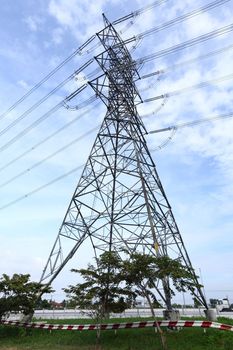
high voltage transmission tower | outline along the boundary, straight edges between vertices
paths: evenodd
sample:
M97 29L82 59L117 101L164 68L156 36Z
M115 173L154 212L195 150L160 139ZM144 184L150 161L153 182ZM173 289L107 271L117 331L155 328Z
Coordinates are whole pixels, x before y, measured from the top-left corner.
M99 77L89 82L96 94L104 103L107 107L107 111L65 216L41 277L41 282L50 285L66 264L82 246L85 240L89 240L93 248L93 255L97 256L105 251L115 251L123 255L125 251L146 253L158 256L168 256L173 259L177 259L188 268L196 285L195 296L200 303L207 307L206 301L198 282L168 201L149 151L145 138L146 130L136 108L137 104L141 102L141 98L135 84L139 77L139 65L134 62L125 44L112 24L104 16L105 26L97 35L105 50L95 58L103 72ZM155 286L159 296L166 304L167 308L171 310L171 296L169 290L169 280L165 279Z

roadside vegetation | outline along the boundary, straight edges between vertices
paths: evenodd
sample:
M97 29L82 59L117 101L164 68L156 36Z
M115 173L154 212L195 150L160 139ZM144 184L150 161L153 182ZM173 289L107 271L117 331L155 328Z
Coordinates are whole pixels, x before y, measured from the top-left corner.
M114 331L115 330L102 331L100 339L97 343L96 331L78 331L42 330L18 328L6 326L0 326L0 350L24 350L28 349L33 350L112 350L160 350L162 346L154 328L140 329L129 329ZM166 334L167 346L169 350L233 350L233 332L223 331L213 329L185 328L178 331L164 329L164 333ZM80 319L72 320L54 320L48 323L75 324L91 323L93 321ZM106 323L139 321L143 319L111 319L105 320ZM233 320L221 318L217 322L233 324Z
M58 349L65 350L71 349L90 350L168 350L197 350L201 349L210 350L220 349L233 350L233 333L210 329L206 330L192 328L188 329L172 330L160 327L153 307L160 307L160 302L155 295L159 280L163 282L165 296L162 302L166 304L169 310L168 300L175 295L176 291L181 292L189 291L193 297L194 303L198 302L196 288L201 286L197 285L193 277L194 272L189 270L177 260L173 260L166 256L155 256L137 253L131 254L125 253L125 261L115 252L106 252L95 259L95 264L90 264L84 269L72 269L82 278L82 282L64 288L70 305L86 310L89 319L63 320L49 320L48 323L74 324L98 324L120 322L142 321L142 319L110 319L110 314L122 312L127 308L134 307L137 297L143 297L151 308L151 318L156 324L156 328L111 330L103 331L98 330L94 331L45 330L18 328L11 326L0 326L0 349L11 350L54 350ZM20 312L29 317L24 322L30 321L35 307L46 305L46 300L40 299L43 293L51 292L51 288L30 280L30 275L24 275L14 274L11 278L4 273L0 280L0 320L5 318L12 312ZM220 322L230 323L229 320Z

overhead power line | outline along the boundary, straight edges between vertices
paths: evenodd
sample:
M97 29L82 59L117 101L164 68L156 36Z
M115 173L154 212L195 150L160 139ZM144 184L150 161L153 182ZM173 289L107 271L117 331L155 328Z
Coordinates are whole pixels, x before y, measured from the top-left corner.
M150 29L142 33L137 35L136 37L141 39L152 34L154 34L160 31L168 28L176 24L194 17L204 13L224 4L232 0L217 0L190 12L187 13L177 17L158 26Z
M149 78L153 76L159 75L180 68L182 68L187 65L192 64L198 61L206 59L223 53L233 49L233 45L228 45L228 46L212 51L211 51L206 54L195 57L195 58L184 61L177 64L172 65L165 68L159 69L155 71L148 74L143 75L137 80L141 80ZM81 80L86 81L95 74L99 72L101 70L98 68L95 70L87 76L88 77ZM145 63L148 57L149 56L141 57L138 61ZM177 47L178 46L174 46L170 48L173 49L174 47L174 52L173 50L169 50L168 54L174 53L176 51ZM161 51L156 53L156 55L160 53ZM211 35L210 40L212 37Z
M233 24L226 26L208 33L197 37L187 41L178 45L173 46L167 49L162 50L158 52L148 56L146 56L136 61L138 63L142 63L147 62L150 60L170 54L182 49L186 48L201 42L206 41L213 38L224 34L229 32L233 30ZM45 119L49 117L53 113L63 105L67 103L69 100L73 98L76 93L75 91L74 93L60 103L51 110L41 117L28 127L18 134L12 139L5 144L0 147L0 152L4 150L10 146L20 138ZM148 102L166 97L172 94L177 94L182 92L175 91L170 93L161 95L156 97L144 100L144 102ZM190 87L186 89L200 88L206 86L202 83L195 86ZM93 100L95 95L90 97L91 101L87 101L87 103L91 103ZM207 84L213 82L215 81L208 81Z
M82 118L82 117L86 115L100 104L99 100L95 105L90 108L63 126L34 145L11 160L7 162L7 163L0 167L0 172L8 168L8 167L24 157L44 144L72 125ZM151 113L147 115L143 115L141 116L142 118L151 116L153 114L155 114L164 106L165 102L165 101L151 114ZM92 132L91 131L90 129L87 133L88 133ZM96 127L98 128L101 126L99 125ZM26 169L25 174L27 171Z
M150 61L159 57L163 57L167 55L208 40L230 32L233 30L233 24L229 25L205 34L174 46L141 58L135 61L139 65ZM170 27L170 26L209 10L227 2L231 0L218 0L178 17L159 26L152 28L147 31L140 34L135 37L126 40L125 42L132 40L136 41L152 34L156 33L160 30ZM17 135L6 144L0 147L0 151L8 147L18 139L23 136L34 127L35 127L43 120L63 106L71 110L77 110L93 100L93 95L86 101L80 103L76 106L71 106L67 104L78 94L76 90L66 98L37 120L27 128ZM169 93L154 97L154 98L147 99L143 102L149 102L156 99L165 99L169 96L182 93L191 89L204 87L212 83L218 83L225 80L232 79L233 74L232 74L204 82L188 87L173 91ZM11 205L46 187L76 171L77 167L67 173L34 190L10 203L0 208L2 209ZM224 49L227 50L227 48L212 51L212 52L184 62L185 63L180 63L167 68L167 70L172 69L186 63L187 64L191 63L199 59L210 57L211 54L215 54L222 53ZM57 154L77 141L76 139L35 164L24 172L29 171ZM23 175L23 171L21 173L13 177L1 185L2 187L18 178L18 177ZM13 122L0 132L0 135L8 130L16 124L20 119ZM116 23L113 22L114 25L120 23L129 19L130 17L125 16ZM153 3L153 6L157 6L168 0L161 0ZM173 131L177 129L175 126L163 129L164 132L169 130ZM205 118L206 123L209 120L218 119L223 116L217 116L214 118ZM15 108L14 105L17 105L23 101L18 100L7 112ZM134 17L139 14L139 10L129 15L130 16ZM193 122L180 124L180 127L184 127L191 123L195 124ZM94 40L95 36L93 36L89 43L85 42L87 46ZM53 91L57 91L61 85L59 84ZM41 100L31 107L32 108L39 103L45 102ZM161 131L155 130L148 133L163 132ZM140 78L144 79L150 75L145 75ZM158 71L150 74L154 75L159 74ZM6 167L13 163L12 161L7 163ZM203 120L195 122L197 124L205 121ZM146 10L149 6L142 8L144 9L141 13ZM36 86L30 90L32 94ZM96 45L92 48L90 50L95 49ZM25 94L25 98L30 95ZM18 158L16 159L21 159L21 154ZM55 136L56 132L51 135ZM48 75L46 76L49 80L49 75ZM88 84L84 84L85 88ZM43 84L42 79L40 84ZM38 145L42 143L39 141ZM97 70L93 71L97 73ZM164 71L160 71L161 74ZM4 168L3 166L0 171ZM93 72L89 74L90 76ZM32 147L30 151L34 148ZM24 151L23 155L25 155ZM81 166L77 168L83 167ZM3 115L0 118L1 119Z
M28 97L36 90L46 82L51 77L58 71L74 57L79 54L82 54L83 49L89 45L96 37L96 35L93 35L82 45L71 54L49 73L40 81L34 86L25 94L10 107L2 114L0 116L0 120L7 116L10 112L14 109Z
M191 127L205 123L208 123L212 121L216 121L221 119L225 119L232 118L233 116L233 111L227 113L214 116L196 120L188 122L178 124L163 128L150 131L147 133L150 134L159 133L174 130L175 128L175 130L186 127Z
M139 63L144 63L156 58L161 57L191 46L196 44L213 38L233 30L233 25L229 25L208 33L187 41L164 50L162 50L149 56L142 57L135 62ZM53 90L41 100L34 105L14 121L6 128L1 131L0 135L7 131L16 124L30 113L56 91L60 87L57 87ZM92 62L92 60L87 61L77 72L79 72L82 70ZM211 54L216 54L221 52L233 46L231 44L229 47L224 49L219 49ZM61 83L61 85L66 84L66 80ZM91 97L91 103L94 99L94 97ZM204 57L209 57L209 55L204 55ZM69 80L71 76L66 79ZM142 77L147 77L146 75ZM0 150L1 152L1 147Z
M143 63L153 59L167 55L196 44L200 42L206 41L213 38L233 30L233 24L223 27L214 31L208 33L187 41L183 43L158 52L153 54L149 56L146 56L136 61L138 63ZM12 139L2 146L0 148L0 152L7 148L13 143L23 136L34 127L42 121L47 118L53 113L55 112L57 106L58 110L62 105L66 104L69 100L73 98L76 93L75 91L74 94L72 94L67 98L60 103L51 111L51 110L41 117L30 126L21 132ZM176 94L181 93L181 90L168 93L148 99L145 99L144 102L148 102L156 100L170 96ZM211 80L213 81L204 82L191 87L186 88L182 89L182 92L186 91L190 89L200 88L205 86L210 83L217 83L217 80ZM95 95L91 96L89 101L85 101L90 104L94 99ZM231 75L229 78L225 77L219 79L232 79ZM83 86L87 87L85 84ZM76 109L79 107L75 108Z
M1 172L13 164L41 146L66 129L75 123L79 120L84 116L88 114L88 113L99 105L100 101L99 101L87 110L81 114L80 114L69 122L64 125L60 128L43 139L37 143L11 160L7 162L7 163L0 167L0 172Z
M40 186L24 195L17 198L16 199L9 202L1 207L0 206L0 210L6 209L6 208L11 206L21 201L46 188L63 179L83 168L83 164L79 166L78 166L63 174L57 177L45 184L41 186Z
M4 151L17 141L24 136L30 131L37 126L42 122L48 118L57 111L63 106L63 102L59 102L58 104L54 106L54 107L44 114L34 122L20 132L16 135L1 146L0 147L0 152Z
M194 85L179 89L157 96L146 99L143 101L144 103L151 102L156 100L163 99L166 97L174 96L191 91L193 90L202 88L213 85L216 85L225 81L233 79L233 73L215 79L213 79L199 83Z
M150 152L160 151L161 150L165 147L171 142L174 137L176 133L177 129L171 129L171 133L169 137L159 145L156 148L150 149Z
M41 186L38 187L24 195L19 197L14 200L11 201L0 207L0 211L1 210L5 209L23 200L44 189L65 178L77 171L82 169L85 164L83 164L79 166L74 168L67 172L57 177ZM228 113L214 116L185 123L178 124L164 128L151 131L147 133L150 134L168 131L173 131L180 128L195 126L200 124L203 123L214 121L221 119L225 119L233 117L233 111ZM171 138L167 139L169 140L166 140L162 146L160 146L152 150L151 151L151 152L155 151L164 147L163 145L165 145L169 142Z
M94 60L95 59L91 59L88 61L79 68L73 73L64 80L46 95L41 99L31 106L31 107L18 117L6 127L0 131L0 136L2 136L4 134L20 122L30 114L37 108L45 102L50 97L56 93L60 88L64 86L70 81L78 74L81 72L91 64Z
M225 34L229 33L233 31L233 24L228 25L207 33L201 35L194 38L168 48L159 51L149 55L145 56L140 59L136 60L136 63L141 64L148 62L155 59L163 57L167 55L190 47L197 44L208 41L209 40Z
M27 98L47 81L54 75L64 66L76 56L78 55L82 55L83 53L89 53L96 49L97 47L101 45L101 43L98 43L85 52L84 51L84 49L96 39L96 35L93 35L88 39L79 47L60 63L37 83L19 99L10 106L5 112L0 115L0 120L4 118L13 110ZM158 0L140 9L118 19L113 22L113 24L118 24L123 22L133 17L138 16L145 12L150 10L155 7L159 6L168 1L169 0Z
M208 123L212 121L216 121L222 119L232 118L233 116L233 112L229 112L229 113L218 115L211 117L201 119L192 121L191 122L187 122L174 125L168 127L150 131L147 133L150 134L159 133L164 132L171 131L171 133L169 137L158 146L156 148L149 150L152 152L158 151L162 149L168 145L171 142L175 135L177 130L183 128L187 127L191 127L199 125L199 124Z
M116 25L130 19L140 15L152 9L153 8L157 7L167 2L169 0L159 0L155 1L150 4L145 6L138 10L134 11L129 14L122 17L118 19L113 21L112 24L115 25Z
M61 101L47 112L40 117L12 138L0 147L0 152L4 151L17 141L24 136L34 128L36 127L45 120L61 108L63 107L71 100L84 90L86 88L87 84L85 84L79 88L72 93L67 97ZM92 98L85 101L81 102L79 107L75 106L78 108L75 109L80 109L84 107L93 102L94 98Z
M90 135L90 134L95 131L100 127L98 126L89 130L80 136L74 139L70 142L57 150L39 161L35 163L30 167L20 172L1 184L0 183L0 188L2 188L16 180L24 175L29 173L32 170L36 168L44 163L48 160L54 157L60 153L64 151L68 148L72 146L82 140L86 137Z
M193 46L207 41L218 37L231 32L233 31L233 24L228 25L207 33L201 35L183 42L161 50L146 56L144 56L134 61L131 65L136 65L139 67L144 64L151 61L168 55L173 54L185 49L189 48ZM126 43L129 41L135 40L135 37L123 41ZM158 71L152 73L155 74L160 74L162 70L158 70ZM228 49L226 48L220 48L219 51L222 50ZM130 65L127 66L130 67Z
M64 151L68 148L72 146L80 141L84 138L91 134L93 132L99 129L100 125L97 125L97 126L87 131L87 132L80 136L76 138L70 142L44 158L34 164L28 168L20 172L1 184L0 183L0 188L2 188L16 180L24 175L29 173L32 170L36 168L48 160L54 157L58 154ZM56 131L56 132L50 135L32 147L28 150L24 152L0 168L0 172L1 171L5 169L10 165L12 165L12 164L40 146L49 140L63 130L72 124L79 119L84 115L90 112L90 108L89 110L84 112L83 114L78 116L79 117L75 119Z
M140 80L145 79L171 71L173 71L176 69L182 68L187 65L192 64L201 60L207 59L216 55L218 55L224 53L233 49L233 45L228 45L228 46L221 48L217 50L211 51L206 54L198 56L194 58L185 61L179 62L181 63L174 64L165 68L160 69L151 73L140 76Z
M27 110L15 120L2 130L1 129L0 135L3 135L5 133L27 116L38 107L63 86L74 77L74 75L79 73L92 63L94 59L91 59L79 68L76 72L71 75L57 86L52 91L37 102ZM196 10L190 12L184 15L178 17L170 21L165 23L161 26L154 28L150 29L150 30L140 34L140 38L141 38L168 26L170 26L175 23L201 13L208 10L220 5L231 0L217 0L205 6L203 6ZM195 44L192 42L197 38L197 41L205 39L201 36L191 40L185 43L181 44L177 47L170 48L169 54L170 53L179 49L189 46ZM157 58L159 54L164 54L164 50L163 50L155 54L141 58L137 62L143 63L147 62L152 59ZM45 81L56 72L55 69L25 95L21 98L27 97L29 93L31 93L37 88L42 85L44 81ZM227 30L227 28L225 27L221 29L207 34L212 34L211 37L217 35L221 35L222 31ZM89 38L78 50L81 52L93 39ZM21 99L20 99L6 112L7 114L17 106L20 103ZM71 54L67 59L55 68L59 70L65 62L71 58ZM157 1L148 7L156 6L164 1ZM147 5L146 7L139 11L140 13L147 9ZM95 98L90 98L93 100ZM77 53L77 49L75 52Z

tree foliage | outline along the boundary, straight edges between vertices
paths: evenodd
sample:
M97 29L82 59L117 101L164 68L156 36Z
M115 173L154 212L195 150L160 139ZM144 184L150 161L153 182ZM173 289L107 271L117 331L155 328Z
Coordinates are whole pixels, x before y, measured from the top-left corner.
M169 306L167 302L174 295L176 291L182 292L189 291L195 296L195 291L197 284L194 278L194 272L185 266L178 260L174 260L166 256L156 256L138 253L129 254L125 260L122 260L118 254L114 252L106 252L96 259L97 266L89 264L87 269L71 270L79 273L84 281L68 288L64 289L71 301L75 303L81 308L94 310L98 314L100 318L106 316L111 312L122 312L126 308L133 305L137 295L145 298L149 304L153 316L155 316L152 308L160 306L160 300L157 299L155 292L159 293L158 284L162 282L167 298L166 300L163 294L160 294L160 299Z
M157 279L157 271L155 261L155 257L148 255L141 254L137 253L133 253L128 259L124 261L123 266L123 273L125 280L127 286L134 290L135 294L138 296L145 297L152 308L154 308L152 304L158 302L154 294L151 290L154 286L154 283Z
M12 312L16 313L20 312L26 315L33 313L34 307L40 293L43 287L43 291L46 293L52 292L51 291L50 287L44 288L42 284L37 282L30 281L30 274L15 274L11 277L4 273L0 279L0 319L5 316Z
M123 273L125 277L126 285L134 288L134 292L138 295L146 298L152 310L154 304L159 305L159 302L156 297L154 292L156 288L156 284L160 281L164 282L164 288L167 288L166 292L171 296L175 296L175 290L181 292L190 291L193 295L198 284L193 280L194 273L185 266L181 264L179 260L174 260L166 256L156 256L138 253L130 254L129 259L124 261ZM166 302L162 294L160 295L164 302Z
M71 270L74 272L78 272L85 281L74 286L69 286L69 288L64 289L68 296L72 300L81 308L94 310L96 318L101 319L108 316L110 312L116 313L117 312L123 312L126 308L130 306L135 298L135 293L121 284L124 280L122 273L122 261L116 252L106 252L96 259L97 266L89 264L87 269Z
M194 278L195 274L194 270L189 268L186 266L181 264L180 260L174 260L165 255L160 257L156 257L156 263L158 271L158 278L161 279L168 276L171 280L174 287L171 291L172 295L174 295L174 289L178 291L183 292L190 291L193 295L197 287L203 287L199 284L198 284Z
M38 299L35 304L35 309L40 310L46 309L48 310L52 309L52 305L51 300L43 299L41 297L39 298Z

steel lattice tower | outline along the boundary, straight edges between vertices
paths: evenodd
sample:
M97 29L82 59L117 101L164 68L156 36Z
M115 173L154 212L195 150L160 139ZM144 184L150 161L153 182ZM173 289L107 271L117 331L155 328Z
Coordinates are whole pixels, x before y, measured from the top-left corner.
M120 253L126 250L130 252L142 252L153 254L167 255L172 258L178 259L192 271L192 266L173 215L170 204L167 199L145 139L146 130L136 108L137 103L142 101L135 85L135 80L139 77L137 68L126 46L112 25L105 19L105 28L97 34L104 48L103 52L95 58L103 71L102 75L89 83L96 93L107 106L107 111L76 189L70 203L41 278L41 282L48 284L52 282L65 265L73 256L86 239L90 240L96 257L104 251L116 251ZM164 301L169 309L171 308L171 298L167 290L168 280L164 280L157 288L159 295ZM207 305L201 289L196 289L196 297L206 308ZM198 283L196 276L193 272L193 281Z

